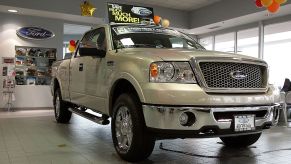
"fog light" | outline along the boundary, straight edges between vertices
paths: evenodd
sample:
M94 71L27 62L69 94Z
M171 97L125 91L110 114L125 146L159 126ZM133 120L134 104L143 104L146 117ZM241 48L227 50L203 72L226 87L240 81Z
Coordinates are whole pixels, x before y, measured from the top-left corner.
M180 124L183 126L191 126L196 122L196 118L194 114L191 112L185 112L181 114L179 118Z
M189 118L187 114L185 113L187 112L185 112L181 114L179 120L181 125L185 126L188 122L188 118Z

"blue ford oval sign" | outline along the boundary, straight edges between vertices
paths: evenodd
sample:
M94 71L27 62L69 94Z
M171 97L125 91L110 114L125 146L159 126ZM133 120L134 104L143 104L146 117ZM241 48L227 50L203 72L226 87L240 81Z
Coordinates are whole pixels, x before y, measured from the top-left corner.
M51 38L55 36L53 32L50 31L43 28L37 27L23 27L18 30L17 31L17 35L24 38L29 39L41 40Z

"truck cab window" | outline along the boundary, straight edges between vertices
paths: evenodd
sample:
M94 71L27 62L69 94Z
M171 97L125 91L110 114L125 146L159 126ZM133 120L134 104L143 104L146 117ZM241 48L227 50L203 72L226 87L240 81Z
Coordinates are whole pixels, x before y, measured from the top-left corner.
M105 39L106 39L105 29L103 27L101 28L97 28L99 29L92 30L86 33L81 41L79 46L82 47L92 48L96 48L100 50L105 50L106 52L106 43ZM80 56L79 53L80 52L77 52L77 56Z

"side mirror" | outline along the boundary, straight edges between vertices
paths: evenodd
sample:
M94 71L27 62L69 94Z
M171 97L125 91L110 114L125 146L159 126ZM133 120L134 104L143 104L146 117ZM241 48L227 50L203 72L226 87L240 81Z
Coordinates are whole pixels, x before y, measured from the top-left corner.
M95 48L81 47L80 46L79 51L80 56L90 56L95 57L93 56L100 57L105 57L106 53L106 51L104 50L99 49Z

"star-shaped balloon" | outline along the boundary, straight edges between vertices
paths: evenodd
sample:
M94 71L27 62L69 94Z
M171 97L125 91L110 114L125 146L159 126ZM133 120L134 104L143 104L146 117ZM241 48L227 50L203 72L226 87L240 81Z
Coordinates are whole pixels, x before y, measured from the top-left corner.
M93 16L94 13L96 9L90 2L86 1L85 1L80 5L81 9L81 15L84 16Z

